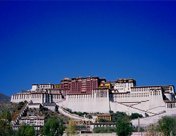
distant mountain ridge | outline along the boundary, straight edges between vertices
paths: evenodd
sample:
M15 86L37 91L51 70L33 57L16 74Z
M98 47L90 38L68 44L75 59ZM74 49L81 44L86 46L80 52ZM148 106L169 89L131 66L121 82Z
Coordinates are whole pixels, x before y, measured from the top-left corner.
M3 103L10 102L10 97L5 95L1 93L0 94L0 103Z

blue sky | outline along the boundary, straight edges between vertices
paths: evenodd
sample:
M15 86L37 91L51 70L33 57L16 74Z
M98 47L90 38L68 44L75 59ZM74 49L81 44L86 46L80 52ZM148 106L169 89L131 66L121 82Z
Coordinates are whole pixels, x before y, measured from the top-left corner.
M175 55L176 49L176 2L87 2L4 2L0 1L0 56L0 92L9 95L25 89L30 89L32 83L58 83L65 77L90 76L95 76L104 77L108 80L115 80L119 78L132 78L136 79L138 85L160 85L171 84L175 85L176 77L176 59Z

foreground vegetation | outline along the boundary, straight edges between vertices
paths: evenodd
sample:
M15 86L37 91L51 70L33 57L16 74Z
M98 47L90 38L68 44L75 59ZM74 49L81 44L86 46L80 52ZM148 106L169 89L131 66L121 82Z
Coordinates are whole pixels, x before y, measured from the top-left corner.
M20 112L23 107L24 107L25 103L18 103L20 104L14 106L14 108L10 109L7 108L1 109L0 114L0 136L33 136L37 135L46 136L62 136L64 132L65 131L67 135L75 135L77 130L81 130L81 128L75 125L73 120L68 120L70 121L65 122L65 119L64 119L56 113L49 113L51 112L45 109L41 109L40 112L43 111L42 113L44 113L47 118L47 119L44 126L40 131L36 131L33 126L25 125L25 124L20 126L18 130L13 130L12 127L11 122L14 117L18 113ZM142 115L135 113L131 114L130 116L123 112L117 112L115 113L111 112L112 117L112 121L115 123L115 127L97 127L93 129L94 134L95 133L110 133L114 132L119 136L130 136L132 132L136 131L136 128L133 127L130 120L142 117ZM176 136L176 117L173 117L165 116L156 123L148 127L147 130L142 129L140 130L147 131L147 132L146 136L156 136L160 135L165 136ZM99 120L100 123L107 122L109 122L106 120ZM82 126L83 129L85 129L85 126ZM67 127L66 128L66 124L68 123ZM80 114L84 114L82 113L77 113Z
M116 128L114 127L95 127L93 130L94 133L109 133L116 132Z
M165 116L159 120L156 124L153 124L149 126L147 132L148 130L148 136L156 136L160 135L167 136L176 136L176 117Z
M32 136L39 135L52 136L56 135L57 136L62 136L64 132L65 128L64 124L62 119L58 117L57 118L55 117L48 118L48 119L45 124L43 128L42 128L40 132L35 131L34 127L33 126L25 125L25 124L20 126L18 130L14 130L12 129L11 120L11 115L9 111L2 111L0 115L0 136Z

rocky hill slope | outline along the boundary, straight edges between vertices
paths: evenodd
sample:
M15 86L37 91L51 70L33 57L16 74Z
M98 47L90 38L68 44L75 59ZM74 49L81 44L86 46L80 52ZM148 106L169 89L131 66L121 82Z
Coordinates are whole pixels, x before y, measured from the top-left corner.
M1 93L0 94L0 103L9 103L10 101L10 97L5 95Z

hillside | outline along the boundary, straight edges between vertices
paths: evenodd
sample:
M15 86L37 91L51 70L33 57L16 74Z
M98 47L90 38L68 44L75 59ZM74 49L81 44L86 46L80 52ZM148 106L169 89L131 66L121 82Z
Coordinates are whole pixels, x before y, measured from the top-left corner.
M0 94L0 103L9 103L10 101L10 97L5 95L1 93Z

